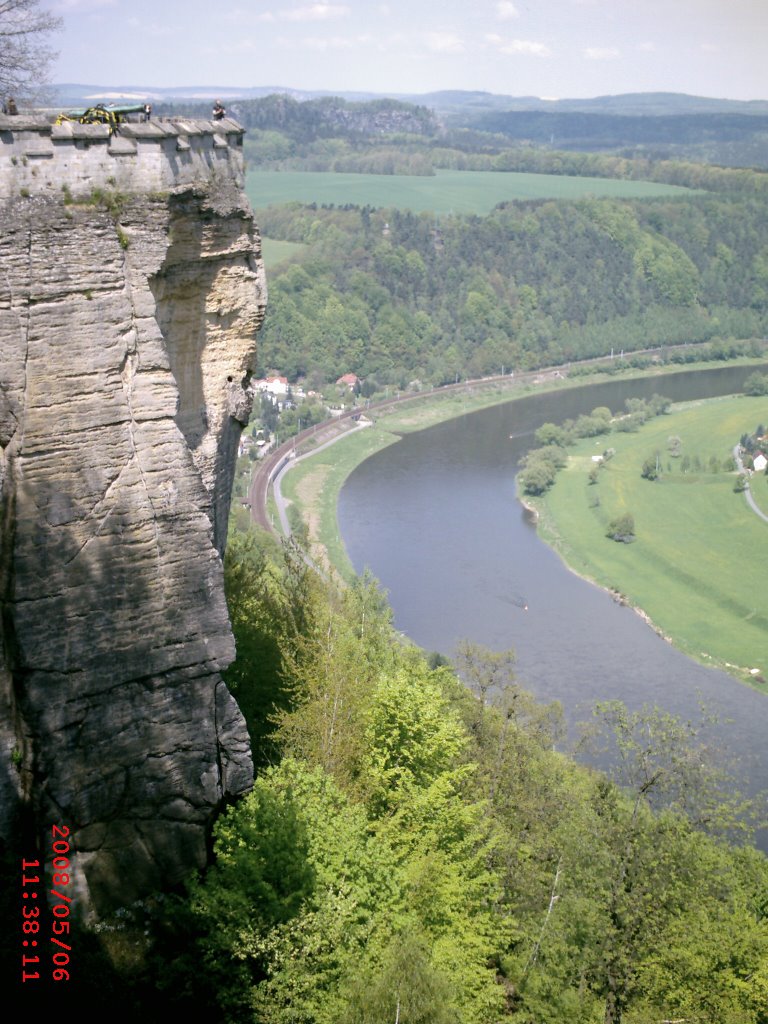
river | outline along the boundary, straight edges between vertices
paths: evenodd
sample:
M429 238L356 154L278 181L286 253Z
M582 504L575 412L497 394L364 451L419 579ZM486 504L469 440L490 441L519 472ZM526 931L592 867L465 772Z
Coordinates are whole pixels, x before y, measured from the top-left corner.
M725 674L694 662L665 642L633 610L620 606L605 592L574 575L539 537L528 514L515 498L515 476L519 458L533 443L533 432L545 421L561 422L599 406L621 410L627 397L650 397L655 391L676 402L737 392L753 368L726 367L630 381L621 380L524 398L470 414L413 434L372 456L352 473L341 492L338 509L340 531L357 572L369 567L388 593L396 627L423 648L451 655L463 637L500 651L512 647L516 650L518 681L542 700L560 699L570 725L587 718L596 700L620 699L633 709L651 703L686 718L698 719L701 703L730 725L719 727L717 739L738 765L738 774L748 790L768 789L768 700Z

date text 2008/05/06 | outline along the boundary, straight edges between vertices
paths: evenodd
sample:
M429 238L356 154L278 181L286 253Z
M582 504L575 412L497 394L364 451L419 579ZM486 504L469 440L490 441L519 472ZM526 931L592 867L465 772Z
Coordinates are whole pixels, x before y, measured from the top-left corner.
M47 943L42 935L40 918L44 916L42 896L46 895L40 872L41 865L39 860L25 859L21 860L21 912L22 952L21 956L22 982L41 980L41 954L51 953L51 981L70 981L70 953L70 906L73 898L65 893L71 881L69 853L71 849L68 839L70 831L67 825L53 825L51 831L51 842L52 862L50 895L55 902L50 902L50 932Z

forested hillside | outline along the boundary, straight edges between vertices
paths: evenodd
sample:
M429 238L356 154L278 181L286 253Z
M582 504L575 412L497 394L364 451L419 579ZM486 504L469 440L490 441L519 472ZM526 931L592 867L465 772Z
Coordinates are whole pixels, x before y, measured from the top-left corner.
M768 199L749 193L741 195L705 194L688 199L547 201L508 204L485 217L437 217L394 210L319 209L294 205L258 211L261 228L268 237L303 243L307 247L297 265L287 266L271 277L270 302L260 349L260 368L278 370L293 379L315 372L331 380L346 372L403 386L415 378L432 383L539 366L663 345L714 340L716 352L729 350L728 338L763 337L768 317Z
M457 92L410 97L411 102L383 97L363 101L335 96L299 99L284 93L227 101L229 113L247 128L246 152L253 165L372 172L372 158L381 173L428 173L429 166L450 166L444 151L483 153L498 157L511 149L529 157L532 151L557 156L566 151L593 155L614 154L622 159L691 161L727 167L768 168L768 115L765 102L739 103L665 94L554 101ZM155 115L184 113L196 117L210 117L210 104L180 97L173 102L156 103Z
M342 591L307 567L299 551L234 531L226 555L227 593L238 655L226 678L247 720L258 773L252 794L224 812L213 830L213 865L149 915L144 959L135 967L136 991L168 1008L231 1024L631 1024L768 1024L768 861L749 842L754 807L742 801L708 741L708 724L682 723L656 708L633 713L614 701L595 709L590 748L613 770L605 775L566 756L561 709L537 703L514 678L514 655L462 644L454 666L409 646L392 629L390 610L373 580L363 577ZM533 201L506 204L485 217L436 216L401 210L290 205L257 211L264 235L301 246L272 276L258 369L318 384L354 371L369 393L378 386L433 383L685 342L709 341L714 359L746 350L766 332L768 313L768 177L758 173L511 148L467 131L438 139L413 134L353 137L356 128L301 127L303 112L286 102L283 126L264 120L250 147L263 166L320 165L430 173L435 166L505 170L520 169L650 178L713 191L681 199Z
M448 665L431 666L420 652L402 645L391 627L389 610L372 580L362 578L342 593L319 579L294 552L263 551L252 540L235 542L227 552L228 593L239 654L227 678L248 720L260 773L252 793L222 816L215 829L215 865L166 908L152 955L152 981L172 1008L203 1013L209 1021L335 1024L538 1022L632 1024L681 1019L716 1024L765 1024L768 1001L768 863L754 848L729 846L722 837L737 826L738 798L725 792L703 733L658 711L631 713L615 702L595 710L596 741L612 750L617 769L612 778L580 766L554 749L563 742L560 707L538 704L514 681L512 652L494 654L465 643L458 658L463 684Z
M301 102L284 95L272 95L261 99L244 101L238 104L238 114L244 127L250 129L278 131L295 140L304 142L328 137L361 139L379 135L405 133L433 136L438 131L438 122L434 113L425 107L384 98L365 102L349 102L335 96Z
M465 119L465 126L478 131L502 134L511 140L562 150L613 151L629 156L650 154L656 157L696 159L734 166L766 166L768 159L768 118L765 114L703 113L633 116L609 113L529 111L497 111Z
M431 131L435 141L460 138L462 129L487 145L505 148L514 145L551 151L578 151L584 153L614 153L626 158L689 161L732 167L768 168L768 111L764 102L736 103L669 94L646 94L578 100L549 101L481 96L471 103L461 94L453 103L448 93L411 99L436 110L440 129ZM420 132L430 133L430 126L425 124Z

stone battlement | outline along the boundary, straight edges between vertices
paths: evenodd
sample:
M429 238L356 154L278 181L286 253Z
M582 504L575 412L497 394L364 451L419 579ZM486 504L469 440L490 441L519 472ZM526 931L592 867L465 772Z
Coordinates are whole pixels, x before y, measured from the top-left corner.
M240 189L244 186L243 128L231 118L218 121L172 118L143 122L124 122L116 131L107 125L68 121L56 126L42 116L0 116L0 199L59 194L66 188L73 196L91 193L94 188L110 188L133 193L162 192L176 186L209 179L216 171L233 180Z

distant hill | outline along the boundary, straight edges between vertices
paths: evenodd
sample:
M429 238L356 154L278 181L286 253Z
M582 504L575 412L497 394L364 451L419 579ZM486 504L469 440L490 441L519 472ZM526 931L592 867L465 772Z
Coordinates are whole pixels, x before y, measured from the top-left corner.
M513 141L524 141L560 149L596 150L655 145L698 145L709 142L728 143L751 139L757 133L768 134L768 113L695 112L660 115L656 114L638 115L586 112L561 108L556 112L529 110L485 112L473 115L470 126L476 130L504 135Z
M628 115L661 115L719 113L748 114L768 114L768 100L742 101L702 97L679 93L660 92L601 96L590 100L576 99L566 99L555 101L552 105L555 109Z
M693 96L681 93L637 93L581 99L547 99L531 96L518 97L481 91L445 90L419 94L303 90L282 86L235 87L220 84L160 87L143 84L120 85L65 83L53 87L57 104L71 104L98 99L139 98L155 102L172 102L176 100L192 100L205 101L216 97L227 100L259 98L272 94L283 94L298 100L316 99L327 96L336 96L349 101L361 101L390 98L430 107L436 111L454 114L499 111L522 111L575 112L629 116L651 115L664 116L711 113L754 114L768 115L768 100L741 101Z
M298 152L294 143L304 145L321 138L366 138L377 145L386 134L409 133L472 152L523 145L562 151L611 152L627 157L685 160L734 167L768 168L768 100L740 101L662 92L629 94L581 99L546 99L530 96L516 97L481 91L448 90L419 94L386 94L298 90L279 86L234 87L225 85L161 87L138 85L94 85L72 83L56 86L56 104L62 108L122 101L151 102L160 116L182 111L188 116L208 117L213 99L221 98L231 114L248 129L280 133L292 142L282 146L262 141L262 151L249 153L257 161L310 155ZM409 157L397 165L402 173L430 173L421 163L417 169ZM343 168L356 171L383 172L380 161Z
M544 111L552 113L574 112L628 116L668 116L711 113L768 114L768 100L741 101L693 96L681 93L656 92L652 93L636 93L576 99L547 99L529 96L521 97L474 91L441 91L403 98L432 107L436 110L459 114L498 111Z
M162 87L143 84L99 84L64 83L53 85L54 105L73 105L85 102L116 102L121 99L138 99L155 103L181 101L207 102L217 97L229 103L235 100L262 98L269 95L280 94L299 100L306 100L330 96L337 96L352 101L363 101L384 98L384 94L361 92L305 91L278 86L240 87L220 85L200 85L169 87Z

